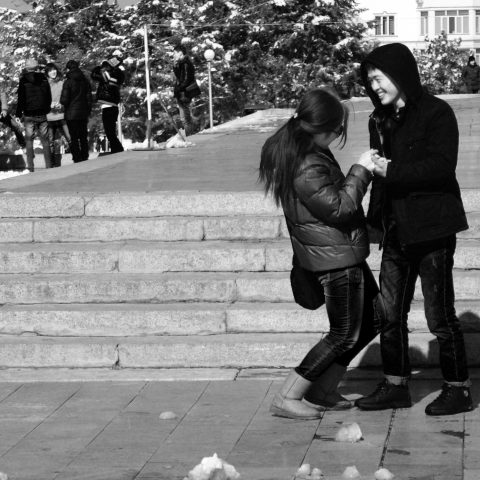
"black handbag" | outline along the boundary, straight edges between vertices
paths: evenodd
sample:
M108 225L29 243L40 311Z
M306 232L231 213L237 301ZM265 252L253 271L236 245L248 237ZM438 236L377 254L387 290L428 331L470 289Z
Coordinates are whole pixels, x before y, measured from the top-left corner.
M325 298L322 286L320 284L315 273L305 269L299 265L294 257L292 262L293 264L290 274L290 281L293 295L296 303L306 309L315 310L325 304Z
M192 98L199 96L201 93L200 87L195 79L191 84L186 87L185 88L185 93L187 97Z

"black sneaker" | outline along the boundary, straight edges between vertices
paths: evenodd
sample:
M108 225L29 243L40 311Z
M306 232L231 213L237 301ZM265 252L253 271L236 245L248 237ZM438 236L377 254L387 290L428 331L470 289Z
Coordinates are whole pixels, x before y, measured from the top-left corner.
M386 379L379 383L375 391L370 395L360 398L355 401L355 405L362 410L381 410L393 408L408 408L412 406L412 404L409 389L407 385L394 385L390 383Z
M470 411L473 409L473 405L469 387L459 387L444 383L440 395L426 407L425 412L428 415L436 416L437 415L450 415Z

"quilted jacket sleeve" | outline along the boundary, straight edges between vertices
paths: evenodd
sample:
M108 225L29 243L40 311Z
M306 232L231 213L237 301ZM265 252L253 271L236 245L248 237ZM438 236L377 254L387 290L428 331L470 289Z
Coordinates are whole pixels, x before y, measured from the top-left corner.
M345 179L336 165L323 162L309 165L301 171L299 176L295 179L294 186L296 193L301 201L315 217L327 223L340 225L349 224L361 209L361 204L371 179L371 173L361 165L354 164Z

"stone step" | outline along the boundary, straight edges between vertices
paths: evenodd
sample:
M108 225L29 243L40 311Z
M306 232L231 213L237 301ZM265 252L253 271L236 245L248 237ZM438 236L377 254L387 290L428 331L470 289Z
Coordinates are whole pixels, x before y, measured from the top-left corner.
M122 273L98 274L0 274L0 304L77 303L149 303L194 302L293 302L288 272L243 272L237 273L203 272L201 273L131 274ZM455 292L457 300L477 300L480 295L480 284L477 270L455 270L454 274ZM419 282L416 283L415 299L422 298Z
M189 217L131 218L92 218L88 217L70 218L0 219L0 243L37 243L60 242L64 243L87 242L143 241L161 241L166 242L216 240L252 240L287 239L288 233L283 215L278 211L275 215L268 216L243 215L228 217ZM458 234L458 238L480 238L480 212L468 213L469 229Z
M106 273L110 272L131 273L196 272L262 272L289 271L291 268L292 248L289 240L281 241L214 241L192 242L124 242L96 243L54 243L0 244L0 274L41 273L45 274L62 273ZM462 239L458 241L455 257L455 269L480 269L480 239ZM373 270L379 270L382 252L373 244L368 261Z
M283 368L296 366L314 344L321 340L322 334L302 333L253 333L232 335L224 334L200 337L188 336L128 337L120 338L93 337L79 338L29 337L0 336L0 368L106 368L262 368ZM410 358L413 367L427 366L438 367L438 348L437 343L431 333L418 333L409 334ZM351 363L350 367L379 367L381 363L379 352L379 340L377 336ZM468 362L472 367L480 364L480 352L478 348L480 333L466 333L465 338Z
M281 210L277 208L270 197L265 197L262 191L240 192L213 192L178 191L174 192L132 193L128 192L84 195L62 194L26 194L5 192L0 194L0 218L79 218L83 217L130 218L176 217L181 216L193 217L204 216L224 217L248 215L259 216L281 216ZM466 212L480 212L480 189L463 189L462 196ZM368 206L369 198L368 192L363 201L364 206Z
M0 308L0 335L68 337L113 337L179 335L208 335L248 333L298 333L307 332L326 333L330 329L325 307L315 311L306 310L293 303L247 303L239 302L230 304L201 303L189 304L176 303L168 304L60 304L6 305ZM480 332L480 301L456 301L456 310L464 332ZM409 317L409 330L413 332L428 332L422 301L413 302Z

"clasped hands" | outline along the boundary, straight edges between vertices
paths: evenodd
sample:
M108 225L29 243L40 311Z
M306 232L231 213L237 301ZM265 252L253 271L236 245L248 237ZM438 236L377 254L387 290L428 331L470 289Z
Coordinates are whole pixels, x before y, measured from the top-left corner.
M378 155L378 151L374 149L370 149L362 154L357 162L359 164L368 169L373 174L378 176L385 177L386 175L388 164L391 161L387 159Z

